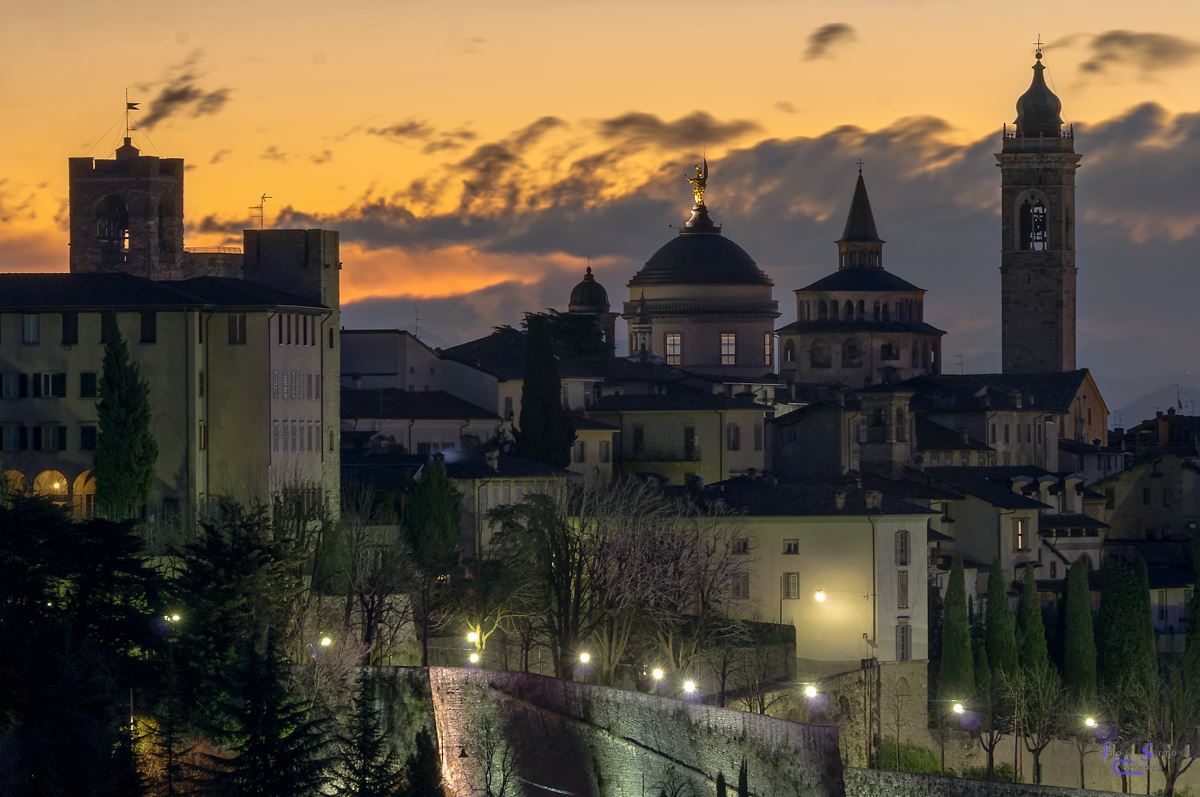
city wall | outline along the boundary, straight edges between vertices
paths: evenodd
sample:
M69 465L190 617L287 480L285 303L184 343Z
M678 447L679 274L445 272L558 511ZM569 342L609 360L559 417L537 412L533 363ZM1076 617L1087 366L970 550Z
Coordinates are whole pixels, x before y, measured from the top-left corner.
M844 776L847 797L895 797L900 794L909 797L1107 797L1112 793L1079 789L990 782L874 770L846 769Z

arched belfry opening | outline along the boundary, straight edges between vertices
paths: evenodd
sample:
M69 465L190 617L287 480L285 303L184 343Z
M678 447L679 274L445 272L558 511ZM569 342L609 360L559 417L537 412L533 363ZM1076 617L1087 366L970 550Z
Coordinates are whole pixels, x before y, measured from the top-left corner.
M100 200L97 206L95 216L95 235L105 265L115 265L125 262L130 248L129 213L125 202L120 196L110 195Z
M1024 200L1020 209L1020 249L1034 251L1045 251L1048 247L1048 235L1047 208L1041 197L1031 197Z

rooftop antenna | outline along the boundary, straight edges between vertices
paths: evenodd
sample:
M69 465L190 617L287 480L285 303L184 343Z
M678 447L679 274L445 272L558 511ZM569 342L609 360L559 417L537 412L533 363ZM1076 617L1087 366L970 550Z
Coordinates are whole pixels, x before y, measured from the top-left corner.
M260 198L260 203L257 205L249 206L252 211L256 211L256 214L259 221L259 229L262 230L265 228L265 207L266 201L273 198L263 193Z
M955 354L955 358L956 358L959 364L960 370L960 375L965 375L965 359L963 353L960 352Z
M420 335L420 326L419 305L414 305L414 319L415 323L414 336L419 339Z

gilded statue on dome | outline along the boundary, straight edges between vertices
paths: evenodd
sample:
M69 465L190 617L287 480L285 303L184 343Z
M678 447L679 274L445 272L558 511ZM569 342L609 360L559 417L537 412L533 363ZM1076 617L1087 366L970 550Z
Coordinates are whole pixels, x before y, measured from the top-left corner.
M695 177L685 177L692 189L694 200L694 205L697 207L704 205L704 196L708 175L708 168L706 158L701 163L695 166Z

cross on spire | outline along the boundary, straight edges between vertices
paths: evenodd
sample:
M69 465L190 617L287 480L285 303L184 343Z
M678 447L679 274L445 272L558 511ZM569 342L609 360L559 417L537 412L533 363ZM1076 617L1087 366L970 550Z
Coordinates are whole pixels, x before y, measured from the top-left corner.
M1043 43L1039 32L1037 37L1037 41L1035 42L1036 52L1036 57L1041 59L1042 53Z
M858 172L860 176L863 171L863 167L864 163L863 159L860 158L856 162L858 168Z

